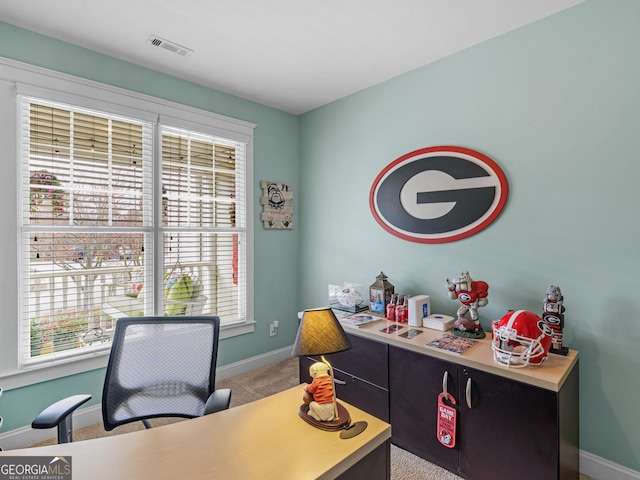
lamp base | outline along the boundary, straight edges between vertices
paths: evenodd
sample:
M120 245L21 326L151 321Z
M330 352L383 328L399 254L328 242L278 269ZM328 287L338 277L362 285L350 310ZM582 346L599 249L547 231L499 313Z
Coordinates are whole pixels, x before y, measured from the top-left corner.
M356 422L352 424L350 416L346 408L339 403L337 403L338 415L339 418L331 421L319 421L312 417L308 414L309 408L308 404L301 405L299 409L298 414L304 421L317 428L326 431L341 431L340 436L341 438L346 439L354 437L366 429L367 423L363 421Z
M309 405L305 404L301 405L298 414L304 421L319 429L327 431L340 431L349 425L351 420L348 411L339 403L337 403L338 414L338 418L331 421L319 421L309 415Z

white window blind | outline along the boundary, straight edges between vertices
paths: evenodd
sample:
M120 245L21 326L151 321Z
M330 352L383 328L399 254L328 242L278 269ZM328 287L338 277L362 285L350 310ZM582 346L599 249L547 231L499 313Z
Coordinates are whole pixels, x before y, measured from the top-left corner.
M223 325L246 321L246 260L245 187L246 145L240 142L167 126L155 129L153 123L25 96L20 101L21 167L21 265L22 275L21 324L21 362L23 366L72 358L109 348L112 331L118 318L141 315L220 315ZM154 153L154 131L160 131L160 151Z
M163 208L164 280L165 287L182 280L184 287L180 289L173 287L165 297L164 311L174 314L182 311L183 304L175 305L177 294L184 298L192 294L193 301L203 303L205 313L216 313L224 324L242 321L246 318L246 274L244 253L246 227L244 221L244 182L245 148L242 144L191 131L163 126L161 130L162 144L162 186L165 203Z

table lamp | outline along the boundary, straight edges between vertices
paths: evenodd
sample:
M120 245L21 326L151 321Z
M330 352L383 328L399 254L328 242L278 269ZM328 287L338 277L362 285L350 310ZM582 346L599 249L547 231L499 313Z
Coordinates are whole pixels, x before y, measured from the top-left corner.
M333 388L333 396L334 420L324 421L317 420L309 415L309 406L305 404L301 405L298 414L303 420L317 428L328 431L341 431L340 438L352 438L366 429L367 423L363 421L352 423L348 412L345 407L337 402L335 390L335 380L333 370L329 362L325 359L324 355L341 352L353 348L343 328L330 308L308 309L304 311L293 349L293 356L320 356L322 362L327 365Z

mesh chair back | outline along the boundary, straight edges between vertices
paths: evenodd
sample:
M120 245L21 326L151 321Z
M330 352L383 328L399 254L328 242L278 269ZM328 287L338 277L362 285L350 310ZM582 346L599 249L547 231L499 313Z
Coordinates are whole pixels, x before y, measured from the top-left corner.
M180 417L191 418L203 415L206 401L215 387L215 375L220 321L218 317L131 317L118 320L116 327L104 385L102 405L104 426L107 431L125 423L159 417Z

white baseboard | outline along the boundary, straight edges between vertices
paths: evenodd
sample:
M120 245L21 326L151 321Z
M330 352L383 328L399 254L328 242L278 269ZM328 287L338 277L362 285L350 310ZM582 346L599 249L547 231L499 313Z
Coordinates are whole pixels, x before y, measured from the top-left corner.
M261 355L252 357L244 360L217 368L216 373L216 380L219 381L266 366L267 366L292 357L293 344L281 349L272 351Z
M595 480L640 480L640 472L632 470L603 458L582 450L581 449L579 454L580 460L580 472L590 477Z
M222 380L291 358L292 345L284 348L253 357L217 368L216 373L216 381ZM0 435L0 447L5 450L23 448L56 436L56 429L40 430L33 429L29 426L25 426ZM96 423L102 422L101 404L79 409L73 415L73 427L77 429Z
M0 436L0 445L4 451L14 449L23 448L56 436L57 432L55 428L42 430L37 430L28 425L5 433ZM84 427L102 421L101 405L99 404L77 410L73 416L73 428L75 429Z

